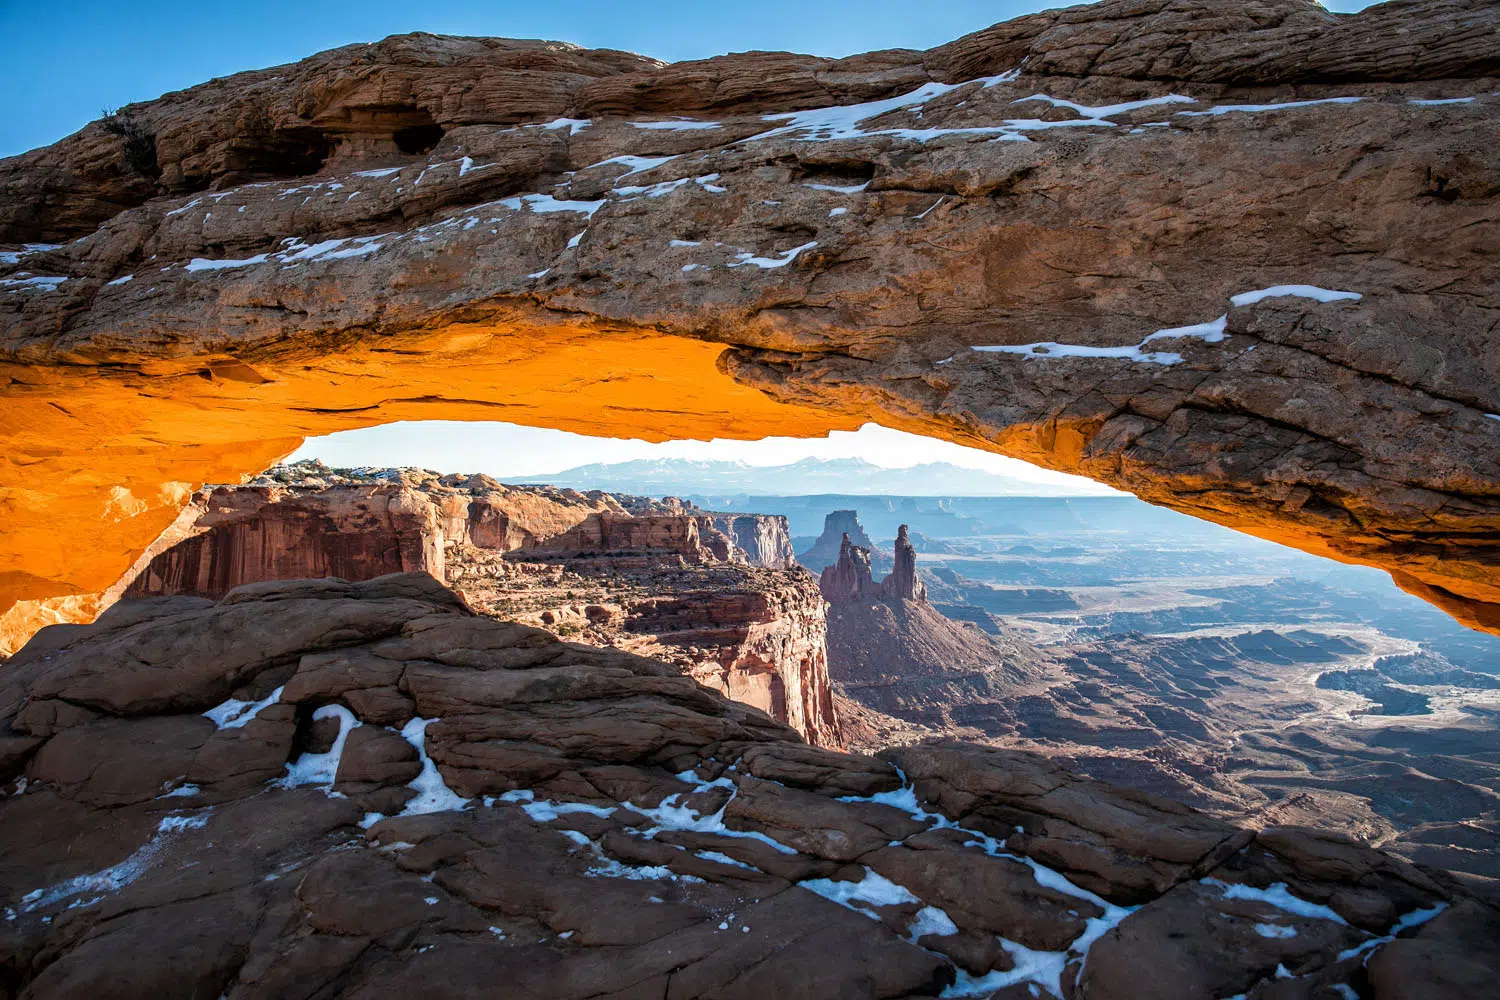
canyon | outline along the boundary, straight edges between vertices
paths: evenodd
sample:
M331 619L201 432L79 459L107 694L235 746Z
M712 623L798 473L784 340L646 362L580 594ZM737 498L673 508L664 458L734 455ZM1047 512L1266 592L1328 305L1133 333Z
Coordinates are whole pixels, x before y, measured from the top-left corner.
M157 541L148 561L122 592L129 598L186 596L219 599L238 586L277 580L328 577L359 581L398 572L424 572L450 585L473 609L589 643L621 649L673 664L697 682L768 713L815 745L842 745L826 664L826 617L817 584L795 561L783 517L701 512L678 502L545 487L506 486L486 476L441 475L418 469L330 470L316 462L276 467L244 487L213 487L194 496L179 529Z
M0 380L1 603L8 649L46 621L87 620L203 482L233 482L290 453L305 436L405 419L492 419L649 439L812 435L873 421L1086 475L1169 507L1326 556L1388 569L1400 585L1478 628L1500 629L1495 547L1500 429L1491 293L1496 284L1496 6L1481 0L1403 0L1340 16L1308 0L1112 0L1010 20L928 51L890 50L836 60L756 52L675 65L557 43L406 35L228 77L119 111L153 147L143 159L103 123L0 164Z

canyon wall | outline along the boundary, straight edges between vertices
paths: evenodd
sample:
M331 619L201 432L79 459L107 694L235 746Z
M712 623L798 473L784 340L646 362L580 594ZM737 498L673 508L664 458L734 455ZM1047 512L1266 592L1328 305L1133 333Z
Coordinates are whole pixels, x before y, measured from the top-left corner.
M188 508L198 516L158 542L157 550L124 590L126 597L186 596L219 599L238 586L276 580L335 577L358 582L394 572L421 571L452 585L478 608L541 625L568 637L663 658L711 689L767 712L818 745L840 745L841 737L828 677L825 607L816 584L804 571L786 566L790 544L783 517L704 513L674 503L542 487L509 487L483 476L440 476L414 469L340 474L305 466L261 476L262 485L215 488L198 494ZM730 527L758 546L752 557L718 526Z
M877 422L1092 477L1168 507L1323 555L1388 569L1399 584L1477 627L1500 630L1500 360L1493 348L1500 212L1498 7L1482 0L1407 0L1339 16L1308 0L1111 0L1005 22L926 52L893 50L837 60L757 52L675 65L553 43L406 35L223 79L122 110L152 142L143 159L100 123L0 167L0 515L0 624L12 644L42 621L87 617L172 521L200 482L232 482L290 452L305 436L407 419L489 419L648 439L810 435Z

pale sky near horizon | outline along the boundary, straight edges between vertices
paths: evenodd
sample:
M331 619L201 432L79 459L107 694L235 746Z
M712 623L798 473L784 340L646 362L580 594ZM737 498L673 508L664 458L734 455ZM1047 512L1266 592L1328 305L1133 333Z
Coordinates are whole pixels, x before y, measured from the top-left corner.
M503 480L533 480L580 465L658 458L737 461L756 466L785 465L807 458L861 458L883 467L898 469L937 461L1012 477L1042 486L1055 484L1107 495L1116 492L1086 479L1046 470L1015 459L869 424L854 432L833 431L826 438L769 438L758 441L678 441L656 444L635 439L625 440L591 437L540 428L488 422L421 421L397 423L310 439L287 460L318 458L332 466L419 466L446 472L484 472Z
M937 4L904 0L760 0L752 5L706 5L697 0L658 0L627 5L600 0L575 0L570 4L467 0L413 6L408 0L268 0L190 5L164 0L55 0L0 0L0 63L23 90L0 117L0 157L15 154L69 135L110 107L145 100L222 75L291 62L325 49L411 31L563 40L590 47L624 49L673 62L750 49L785 50L836 57L881 48L928 48L1003 20L1064 4L1027 0L947 0ZM417 465L448 471L483 471L502 476L532 476L583 464L653 457L709 458L776 466L807 457L858 457L893 468L940 460L1043 483L1086 482L987 453L874 427L812 440L774 438L759 442L673 442L663 445L595 438L504 424L394 424L312 440L296 454L342 465ZM1366 0L1326 0L1327 9L1350 13L1370 5Z

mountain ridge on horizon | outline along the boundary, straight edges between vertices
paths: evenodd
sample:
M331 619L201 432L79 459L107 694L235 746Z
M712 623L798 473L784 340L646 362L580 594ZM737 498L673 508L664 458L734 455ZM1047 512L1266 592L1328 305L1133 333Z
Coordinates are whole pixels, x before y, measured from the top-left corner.
M553 473L526 477L526 482L545 482L555 485L648 495L753 491L770 495L800 495L828 493L917 496L1055 496L1060 497L1124 495L1103 487L1076 487L1066 484L1037 483L1014 477L937 461L900 468L888 468L857 457L827 459L808 457L795 462L771 466L756 466L741 461L675 458L638 459L615 463L593 463L572 467Z

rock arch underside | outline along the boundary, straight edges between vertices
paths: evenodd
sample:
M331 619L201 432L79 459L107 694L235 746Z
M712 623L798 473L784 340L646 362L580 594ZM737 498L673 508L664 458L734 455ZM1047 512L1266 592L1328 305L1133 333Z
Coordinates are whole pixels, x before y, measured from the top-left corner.
M1398 584L1476 627L1500 633L1500 95L1500 7L1477 0L1412 0L1339 16L1303 0L1115 0L1008 21L928 51L890 50L839 59L757 52L676 64L551 42L404 35L225 78L123 109L154 141L156 168L133 166L124 140L97 124L0 167L0 509L0 600L8 649L47 621L87 619L104 606L200 483L239 481L318 434L405 419L498 420L643 439L812 435L873 421L1089 476L1162 505L1329 557L1388 569Z

